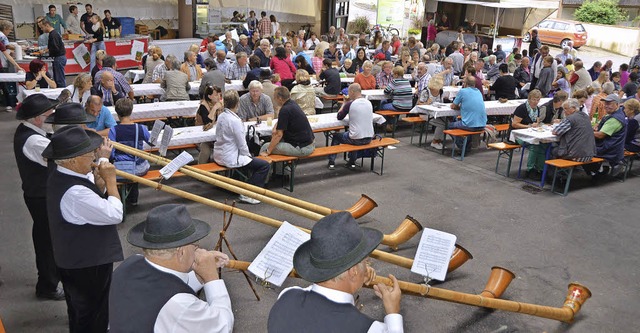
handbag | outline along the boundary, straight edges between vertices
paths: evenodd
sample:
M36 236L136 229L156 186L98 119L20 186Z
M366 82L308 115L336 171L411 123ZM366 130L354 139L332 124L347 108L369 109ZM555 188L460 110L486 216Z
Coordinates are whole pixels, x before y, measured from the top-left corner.
M257 134L256 129L254 125L249 125L247 130L246 137L246 141L248 149L252 156L258 156L260 152L261 147L260 142L260 137L258 133Z
M134 155L134 160L132 161L128 160L124 161L116 161L113 163L117 170L119 170L133 175L137 175L136 170L137 172L137 156ZM139 129L137 123L135 126L135 131L136 131L134 144L137 148L138 142L138 133ZM120 177L116 177L116 181L125 181L128 179Z

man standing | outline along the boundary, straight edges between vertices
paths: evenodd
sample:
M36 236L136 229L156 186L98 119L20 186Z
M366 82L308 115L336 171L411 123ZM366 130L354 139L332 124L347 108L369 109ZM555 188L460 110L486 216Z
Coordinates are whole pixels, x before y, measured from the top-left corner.
M532 68L533 75L532 76L531 86L530 90L534 90L537 85L537 82L540 78L540 74L544 66L544 60L549 54L549 48L546 44L540 48L540 52L534 57ZM551 65L551 71L554 76L557 71L557 62L552 60ZM577 65L576 68L577 71Z
M230 299L224 281L219 278L217 269L226 265L228 258L224 253L199 249L198 241L209 234L210 226L205 222L192 218L184 205L174 204L165 204L150 210L146 220L130 229L126 240L132 245L143 249L144 256L134 255L126 259L114 272L109 304L110 320L110 331L118 332L232 332L234 320ZM198 298L196 294L203 287L207 301ZM176 233L176 230L188 231Z
M596 147L597 156L605 159L609 164L612 176L615 176L622 171L621 163L624 157L624 144L626 133L627 120L622 108L619 108L619 97L615 94L611 94L604 98L604 107L607 114L600 122L595 133Z
M122 26L118 19L112 17L111 14L110 10L106 9L105 11L104 9L104 14L105 18L103 19L103 23L104 27L111 38L112 38L116 37L111 35L112 31L112 30L117 29L119 33L121 33L122 27Z
M565 118L553 130L553 134L559 137L559 144L552 152L553 156L560 158L583 162L591 161L592 157L596 155L596 144L591 125L591 121L586 113L580 111L580 102L576 99L570 99L561 104L564 111Z
M63 32L67 30L67 26L66 23L59 14L56 13L56 6L52 4L48 6L49 13L45 17L48 22L50 22L54 30L59 33L62 31ZM63 30L60 29L61 25L65 29Z
M539 51L542 46L541 42L538 36L538 30L533 28L530 34L530 42L529 46L528 53L529 56L533 56L535 54L534 50L538 49Z
M66 18L66 24L68 29L70 33L74 34L78 34L82 35L83 33L83 29L82 31L80 20L78 16L78 10L77 6L73 5L72 4L69 8L70 15Z
M279 87L275 89L274 97L276 101L281 107L277 124L273 129L271 142L264 144L261 148L260 155L265 156L272 154L277 154L291 156L306 156L311 154L315 148L314 141L315 138L307 117L295 101L290 100L290 94L288 89L284 87Z
M47 214L46 196L47 162L42 156L42 152L49 142L42 127L47 116L49 116L58 103L48 99L44 94L36 94L26 97L18 111L15 117L21 121L14 135L14 152L17 166L22 182L23 198L33 220L32 237L35 252L36 266L38 273L38 280L36 284L36 297L46 299L60 300L64 299L64 293L62 289L58 288L59 276L54 258Z
M267 16L265 11L261 11L261 19L258 23L257 27L262 39L268 38L272 34L271 27L271 22L269 18Z
M344 143L355 145L365 145L370 143L373 136L375 135L373 127L373 108L371 102L361 96L361 88L358 82L350 85L348 89L349 101L343 104L337 115L337 120L343 120L348 114L349 118L349 131L342 133L334 133L332 141L332 146ZM355 162L356 156L356 152L350 152L348 161L346 167L352 170L356 168ZM329 162L327 167L331 170L335 168L335 162L336 154L328 156Z
M629 68L633 68L636 66L640 66L640 46L637 50L638 54L631 58L629 64Z
M53 58L53 77L58 87L65 87L66 85L64 68L67 62L66 56L66 52L61 35L56 31L48 20L43 20L41 24L45 33L49 33L48 40L47 49L45 53L48 51L49 56Z
M93 16L92 5L90 4L86 4L85 7L86 13L81 16L80 20L82 24L81 27L83 31L84 31L86 35L90 35L93 34L91 18Z
M311 234L311 239L299 246L294 255L293 263L297 273L304 279L314 283L308 288L293 287L283 290L270 312L268 322L268 332L383 332L396 333L403 332L403 321L400 311L401 291L397 280L392 274L388 277L394 282L392 287L380 284L374 286L375 294L382 299L386 315L383 322L377 321L361 313L354 305L354 295L370 280L370 274L367 265L367 256L380 244L383 234L377 230L359 226L350 213L340 212L324 217L314 224Z
M454 46L455 51L449 56L453 61L453 66L455 76L456 75L460 75L464 73L464 55L461 54L459 50L458 44L454 42L455 44L455 48Z
M124 260L116 225L122 222L123 210L116 182L115 167L107 160L113 148L107 139L90 130L85 130L77 126L67 126L54 133L49 144L42 153L43 158L54 160L57 165L51 170L47 183L47 209L55 258L63 285L68 309L70 332L108 332L108 298L114 262ZM99 157L98 167L92 172L97 157Z

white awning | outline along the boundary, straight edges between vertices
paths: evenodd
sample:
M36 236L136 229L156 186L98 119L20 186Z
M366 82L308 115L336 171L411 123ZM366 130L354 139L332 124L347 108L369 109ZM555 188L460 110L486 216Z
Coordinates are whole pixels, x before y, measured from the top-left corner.
M456 0L439 0L439 2L443 2L460 4L469 5L476 5L486 7L498 8L511 9L534 8L551 9L556 9L560 6L558 1L537 1L533 0L529 1L515 0L506 0L502 2L490 2L478 1Z

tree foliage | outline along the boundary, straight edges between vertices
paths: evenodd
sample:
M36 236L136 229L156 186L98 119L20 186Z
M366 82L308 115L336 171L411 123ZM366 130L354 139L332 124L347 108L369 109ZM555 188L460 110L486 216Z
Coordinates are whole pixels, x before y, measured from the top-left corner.
M585 0L583 4L575 11L575 16L577 20L584 22L601 24L614 25L619 23L619 22L627 20L628 16L626 11L622 9L618 6L620 0Z

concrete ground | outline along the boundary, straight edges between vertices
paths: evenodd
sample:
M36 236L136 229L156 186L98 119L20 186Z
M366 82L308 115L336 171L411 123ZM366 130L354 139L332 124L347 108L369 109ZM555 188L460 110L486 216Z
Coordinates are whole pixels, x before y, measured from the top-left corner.
M606 181L594 184L581 172L577 172L569 196L564 198L549 192L548 187L540 193L523 189L523 182L512 179L517 170L517 158L510 178L496 175L493 170L497 153L483 148L475 149L461 162L431 150L409 145L409 128L401 128L397 149L387 150L384 175L378 176L364 168L352 171L339 167L329 172L325 160L306 161L299 166L294 197L336 209L349 208L363 192L376 200L380 206L359 220L362 226L377 228L386 233L392 232L406 215L411 215L427 227L452 233L475 257L450 275L436 287L470 293L482 292L492 266L498 265L512 270L517 277L501 298L505 299L555 307L562 306L569 282L576 281L588 286L593 294L571 324L515 313L496 311L408 295L403 295L402 306L406 332L628 332L637 330L637 309L640 305L638 221L639 210L634 200L640 179L634 175L624 183ZM65 302L38 301L34 294L36 276L30 232L32 222L23 201L12 149L13 132L16 126L15 114L2 112L0 117L0 166L4 171L1 180L0 213L1 219L0 256L0 315L8 332L65 332L67 323ZM262 301L257 302L243 277L239 272L224 272L223 276L235 309L235 332L265 332L268 314L281 288L273 290L257 286ZM193 217L211 222L214 232L200 245L210 248L216 243L222 224L222 213L209 207L142 187L139 205L130 210L119 229L125 257L141 251L126 244L125 235L130 228L144 219L149 209L163 203L185 203ZM240 260L251 261L267 243L275 229L235 215L227 236ZM163 183L218 201L233 200L235 195L187 178L180 178ZM241 209L311 228L314 222L264 204L253 206L239 204ZM382 275L392 273L402 280L420 283L421 277L403 268L373 260L373 267ZM369 289L359 291L365 313L379 320L384 316L382 304ZM414 257L420 234L401 246L396 253L408 257ZM268 186L275 191L290 195L273 180ZM291 279L284 286L307 285L306 281Z

